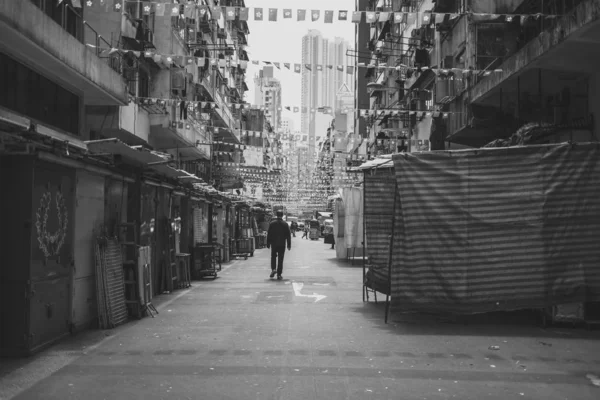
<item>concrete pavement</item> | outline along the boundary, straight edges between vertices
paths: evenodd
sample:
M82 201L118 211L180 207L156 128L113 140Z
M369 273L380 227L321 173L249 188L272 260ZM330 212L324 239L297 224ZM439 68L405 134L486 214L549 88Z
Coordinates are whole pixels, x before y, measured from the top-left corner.
M35 399L442 399L600 399L600 388L592 383L594 376L600 376L600 344L598 333L569 328L540 329L524 314L521 319L503 323L477 320L467 324L414 316L394 316L387 326L383 320L383 304L362 303L362 267L334 259L334 251L322 242L302 240L299 234L293 241L292 251L286 253L283 281L269 279L269 250L257 250L254 257L234 262L222 271L218 279L194 282L192 289L159 298L159 316L132 322L110 332L109 338L97 330L69 340L28 361L20 361L19 369L4 373L0 362L0 398ZM62 354L57 362L51 355Z

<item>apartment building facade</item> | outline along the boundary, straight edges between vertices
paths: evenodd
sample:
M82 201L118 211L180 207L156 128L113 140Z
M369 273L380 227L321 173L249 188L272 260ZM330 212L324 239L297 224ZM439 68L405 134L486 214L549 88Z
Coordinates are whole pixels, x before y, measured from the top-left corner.
M515 144L526 135L530 143L598 140L598 126L593 123L598 113L598 77L595 71L598 43L597 1L533 1L511 0L489 2L476 0L396 0L390 1L371 1L364 5L377 14L377 22L368 24L370 59L365 62L365 80L357 90L366 90L369 95L371 113L364 118L372 155L397 151L420 151ZM358 36L365 46L366 26L360 23Z
M228 7L244 7L243 0L174 4L165 10L166 3L116 2L78 2L47 0L0 1L0 68L3 72L0 84L0 180L4 189L0 195L2 236L0 274L2 304L0 338L0 354L30 354L73 332L95 326L98 322L94 244L100 235L119 236L123 227L137 227L127 237L140 246L164 245L168 238L152 229L169 218L182 217L181 249L187 249L188 241L208 241L211 235L210 204L222 201L214 187L214 151L231 152L240 148L241 118L245 79L247 22L226 14ZM149 269L153 276L150 293L163 293L156 260ZM128 315L140 315L140 299L128 292L126 300ZM199 218L192 239L188 236L192 215Z

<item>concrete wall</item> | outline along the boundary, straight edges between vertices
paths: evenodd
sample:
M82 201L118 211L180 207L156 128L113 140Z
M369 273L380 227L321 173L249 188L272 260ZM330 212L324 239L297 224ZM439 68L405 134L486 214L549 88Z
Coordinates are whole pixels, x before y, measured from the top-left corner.
M150 120L147 112L139 107L138 105L132 102L129 105L120 107L119 118L119 124L121 129L131 133L147 142L150 131Z
M127 102L127 95L126 86L123 78L96 56L94 52L65 31L30 1L0 1L0 37L6 40L5 45L16 46L9 49L18 53L19 57L30 64L45 70L45 75L58 80L78 92L84 92L84 101L93 100L98 101L102 104L115 104ZM94 84L82 88L78 82L82 77ZM16 41L23 37L29 39L21 44ZM20 36L8 37L9 33L14 36L16 30ZM105 102L107 97L113 97L112 102ZM48 54L53 57L48 60ZM32 42L35 46L29 47ZM43 48L45 52L38 50Z
M93 7L85 7L84 12L85 19L92 28L96 31L113 47L117 47L121 31L121 27L122 13L116 12L112 10L106 11L106 9L95 4ZM86 43L94 44L96 39L90 30L86 30L85 35L85 39Z
M76 331L95 325L97 313L95 270L95 252L94 248L95 238L104 222L104 187L105 181L103 177L79 170L77 174L75 219L74 224L75 233L74 238L74 254L75 262L73 278L72 322Z
M518 6L524 2L524 0L494 0L492 1L488 0L470 0L470 7L472 12L477 13L512 13Z

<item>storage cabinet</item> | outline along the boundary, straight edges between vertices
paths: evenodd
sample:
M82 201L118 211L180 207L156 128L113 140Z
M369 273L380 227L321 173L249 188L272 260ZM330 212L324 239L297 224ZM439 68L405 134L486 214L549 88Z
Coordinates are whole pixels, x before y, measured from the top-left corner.
M70 330L71 289L73 262L73 230L75 170L40 161L32 156L4 156L0 158L2 196L0 196L0 353L6 355L17 355L30 354L68 334Z

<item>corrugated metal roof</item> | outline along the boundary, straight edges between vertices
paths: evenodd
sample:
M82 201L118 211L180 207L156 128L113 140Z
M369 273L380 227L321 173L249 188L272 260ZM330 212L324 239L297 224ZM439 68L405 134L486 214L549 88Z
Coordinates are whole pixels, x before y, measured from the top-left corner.
M357 171L373 169L380 168L393 168L393 164L391 155L384 155L380 157L366 162L357 167L351 168L350 171Z
M150 152L151 151L134 149L123 142L116 138L110 138L108 139L103 139L99 140L87 141L85 142L91 154L110 154L122 156L124 161L134 165L143 166L150 163L163 161L163 158Z
M394 261L392 275L392 309L467 313L545 307L554 304L600 300L600 177L600 144L537 146L393 155L401 207L395 215Z

